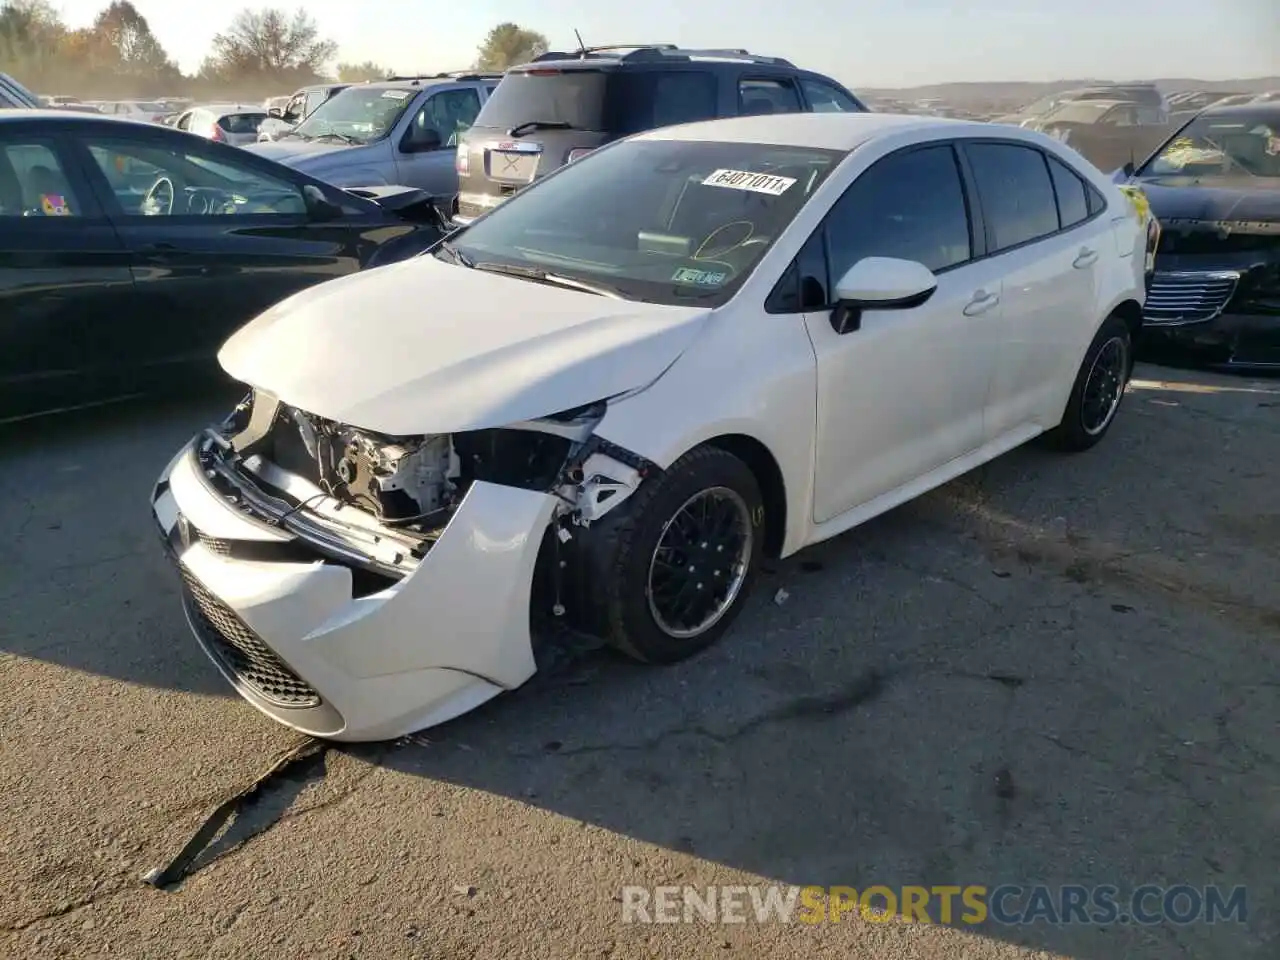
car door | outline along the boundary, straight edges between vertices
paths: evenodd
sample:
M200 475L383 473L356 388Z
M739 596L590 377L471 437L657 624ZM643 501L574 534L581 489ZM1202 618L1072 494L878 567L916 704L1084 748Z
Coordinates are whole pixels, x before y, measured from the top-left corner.
M358 227L341 219L317 220L310 214L302 177L283 167L234 148L158 129L154 131L91 133L78 139L79 156L127 248L147 333L137 346L147 364L163 377L172 365L206 361L231 332L266 308L304 287L357 270L365 254Z
M458 192L458 179L455 165L458 139L474 122L481 108L480 94L474 87L460 86L433 90L411 116L397 144L395 161L398 183L423 189L435 195L452 195Z
M127 343L136 308L134 287L123 242L100 208L89 185L79 178L55 137L25 132L29 127L12 125L0 129L0 420L117 396L131 358Z
M1052 169L1047 154L1028 144L1000 141L968 141L962 145L976 184L989 255L1004 277L1002 332L985 428L989 442L1005 434L1055 426L1056 411L1049 409L1060 391L1064 371L1074 371L1080 359L1077 354L1080 326L1096 311L1097 263L1107 241L1104 218L1090 217L1086 189L1080 178L1060 162ZM1057 191L1062 191L1061 213Z
M904 309L864 310L858 330L838 334L829 308L804 313L817 361L817 455L815 468L814 521L821 523L884 495L982 446L984 413L1000 327L1002 285L999 268L983 258L981 225L970 221L972 201L957 153L950 143L933 143L892 153L865 170L833 206L823 226L828 267L827 290L855 263L867 257L893 257L921 262L936 274L938 288L924 304Z

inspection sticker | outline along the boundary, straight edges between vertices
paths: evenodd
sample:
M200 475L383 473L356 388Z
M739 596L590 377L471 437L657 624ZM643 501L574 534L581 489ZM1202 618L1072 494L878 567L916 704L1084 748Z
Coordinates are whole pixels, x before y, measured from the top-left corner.
M728 272L705 271L691 268L678 268L672 278L673 282L707 286L718 286L724 283L728 278Z
M718 169L701 182L705 185L749 191L774 196L780 196L798 181L793 178L728 169Z

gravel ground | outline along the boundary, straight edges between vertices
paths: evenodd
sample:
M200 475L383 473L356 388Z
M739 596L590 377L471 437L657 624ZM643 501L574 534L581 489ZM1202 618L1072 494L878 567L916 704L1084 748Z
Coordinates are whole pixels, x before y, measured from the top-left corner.
M168 456L223 400L120 409L10 430L0 437L0 535L12 546L0 560L0 790L6 798L0 847L0 957L410 958L691 957L1024 958L1275 958L1280 952L1275 896L1280 850L1280 516L1275 483L1280 455L1280 383L1145 368L1102 447L1067 459L1030 446L849 534L770 567L733 632L708 654L676 668L646 669L593 652L456 722L396 744L329 750L237 817L178 888L163 893L138 882L142 872L171 858L212 809L299 740L234 698L190 639L147 512L147 491ZM623 924L623 885L1115 884L1246 885L1247 920L1213 925L941 925L846 918L841 924Z

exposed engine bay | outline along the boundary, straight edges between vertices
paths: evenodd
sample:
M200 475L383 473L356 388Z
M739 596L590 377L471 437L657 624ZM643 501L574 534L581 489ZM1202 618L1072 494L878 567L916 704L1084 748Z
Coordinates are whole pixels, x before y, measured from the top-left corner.
M207 463L252 500L254 489L267 493L272 515L263 518L289 528L314 544L351 530L358 541L398 545L394 567L406 573L438 537L474 482L480 481L547 492L559 498L556 526L587 526L624 501L657 466L594 435L594 429L604 415L604 402L533 421L461 433L389 436L327 420L289 406L264 393L248 396L213 435L214 443ZM249 512L264 513L264 501L258 500ZM315 520L324 521L327 529L316 531ZM376 565L381 572L390 572L383 560Z

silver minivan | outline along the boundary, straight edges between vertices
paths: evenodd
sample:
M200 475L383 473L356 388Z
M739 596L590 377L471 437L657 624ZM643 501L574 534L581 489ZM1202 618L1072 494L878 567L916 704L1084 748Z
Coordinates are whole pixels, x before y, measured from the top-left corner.
M244 148L340 187L391 184L420 188L436 196L451 196L457 192L455 159L458 137L471 125L502 75L465 72L416 77L402 77L350 86L319 106L312 114L275 142L253 144Z

